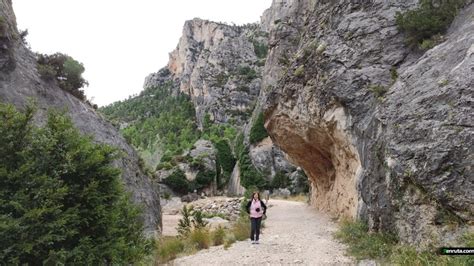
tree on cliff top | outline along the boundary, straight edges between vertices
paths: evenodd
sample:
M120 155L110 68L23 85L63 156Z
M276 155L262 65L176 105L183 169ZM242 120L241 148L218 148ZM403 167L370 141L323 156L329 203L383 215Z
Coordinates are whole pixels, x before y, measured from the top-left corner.
M85 70L84 65L69 56L61 53L56 53L51 55L41 54L37 54L37 65L38 71L41 77L46 80L56 80L60 88L70 93L81 100L85 100L86 98L82 88L89 84L82 76Z

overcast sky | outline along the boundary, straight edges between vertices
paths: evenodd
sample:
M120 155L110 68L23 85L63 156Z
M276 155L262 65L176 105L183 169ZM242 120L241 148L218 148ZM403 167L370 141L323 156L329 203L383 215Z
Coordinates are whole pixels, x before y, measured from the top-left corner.
M86 69L84 76L90 84L85 90L87 97L100 106L123 99L142 90L144 79L149 73L155 72L168 63L168 54L176 47L185 21L197 17L222 22L241 24L259 21L263 11L271 6L271 0L108 0L13 0L19 30L29 29L27 40L35 52L51 54L57 52L65 53L83 63Z

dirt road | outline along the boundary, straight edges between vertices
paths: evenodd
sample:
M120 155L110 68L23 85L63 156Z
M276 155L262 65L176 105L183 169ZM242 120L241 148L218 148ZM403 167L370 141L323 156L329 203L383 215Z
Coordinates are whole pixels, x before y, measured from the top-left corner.
M335 241L332 235L337 229L336 224L330 220L328 216L318 212L304 203L280 200L270 200L267 205L272 206L267 210L268 218L265 222L265 226L258 245L251 244L249 240L234 243L228 250L224 250L223 246L213 247L207 250L203 250L193 255L176 259L173 265L278 265L282 264L287 265L351 265L355 262L350 258L344 255L345 246Z

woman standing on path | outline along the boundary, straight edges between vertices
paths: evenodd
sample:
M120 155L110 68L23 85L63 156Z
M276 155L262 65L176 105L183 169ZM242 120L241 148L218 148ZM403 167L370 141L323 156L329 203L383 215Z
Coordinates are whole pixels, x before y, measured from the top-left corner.
M266 214L266 210L267 208L266 206L260 198L260 196L258 192L254 192L252 195L252 199L247 203L246 208L247 212L250 214L251 226L251 233L250 238L252 242L252 244L259 244L260 227L261 225L262 216Z

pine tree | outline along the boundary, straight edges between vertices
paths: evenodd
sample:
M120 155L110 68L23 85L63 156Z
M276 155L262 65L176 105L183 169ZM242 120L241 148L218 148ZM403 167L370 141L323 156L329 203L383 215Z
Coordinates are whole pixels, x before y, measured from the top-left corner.
M39 129L32 124L34 108L29 107L22 113L17 111L13 106L0 103L0 261L11 264L65 263L70 264L101 264L108 263L125 264L139 261L148 251L147 241L142 236L143 225L140 216L140 209L131 203L119 180L120 171L110 165L117 157L117 151L110 146L94 143L91 137L82 136L74 127L70 119L59 112L50 112L45 126Z

